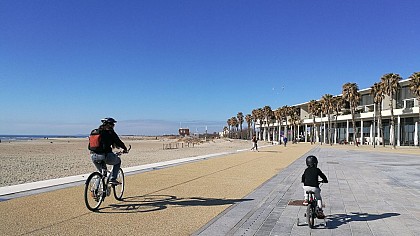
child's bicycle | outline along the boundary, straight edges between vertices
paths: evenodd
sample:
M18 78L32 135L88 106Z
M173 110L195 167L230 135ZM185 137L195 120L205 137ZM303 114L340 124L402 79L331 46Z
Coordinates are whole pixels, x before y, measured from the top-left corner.
M325 218L318 218L318 214L319 208L317 202L317 200L313 191L306 191L308 202L308 203L304 216L308 225L311 229L315 227L315 219L322 219L324 222L324 224L323 224L326 228L327 224ZM299 217L297 220L297 224L299 227Z
M85 203L87 208L92 211L97 211L104 199L111 194L111 187L112 187L115 199L121 201L124 191L124 171L120 168L118 172L117 181L121 184L113 185L109 183L111 175L111 171L107 169L105 162L101 162L102 168L101 173L97 172L90 174L85 183L84 196ZM122 152L115 153L120 156L124 153ZM127 152L131 149L131 144Z

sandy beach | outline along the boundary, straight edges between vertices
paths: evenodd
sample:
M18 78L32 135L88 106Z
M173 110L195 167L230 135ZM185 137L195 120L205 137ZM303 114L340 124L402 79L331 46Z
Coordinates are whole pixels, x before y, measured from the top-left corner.
M54 139L41 139L22 141L4 142L0 143L0 158L1 162L0 183L0 187L57 178L89 173L96 169L91 162L89 152L87 148L88 138L56 138ZM130 153L122 156L122 167L129 167L201 155L233 151L241 149L251 148L251 141L241 140L217 139L196 144L187 148L187 142L183 142L184 147L182 149L182 143L177 139L158 137L159 138L121 137L124 143L132 146ZM164 145L173 144L170 146L174 147L174 143L179 143L179 148L175 149L163 149Z
M89 151L87 148L88 138L51 138L49 139L40 139L21 141L4 142L0 143L0 163L1 168L0 177L0 187L57 178L90 173L96 169L91 162ZM129 167L196 156L225 152L230 152L242 149L250 149L252 145L251 141L245 140L216 139L205 142L197 143L192 148L192 144L188 147L186 141L177 138L151 137L131 137L121 137L125 143L132 146L130 153L122 156L122 167ZM376 149L368 145L356 147L352 145L323 145L326 149L330 147L344 149L365 151L402 153L420 155L419 148L407 147L399 147L394 150L390 146L384 147L378 145ZM260 141L258 145L267 145L267 143ZM168 148L170 143L173 149L164 149L164 146ZM179 148L173 148L177 142Z

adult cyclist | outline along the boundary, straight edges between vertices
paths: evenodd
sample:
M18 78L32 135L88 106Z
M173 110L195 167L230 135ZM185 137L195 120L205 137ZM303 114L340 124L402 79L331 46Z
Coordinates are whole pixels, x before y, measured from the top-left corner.
M112 148L122 148L124 153L127 153L127 148L121 140L114 130L115 123L118 123L115 119L109 117L101 119L102 125L100 125L98 129L100 133L101 137L101 142L104 150L96 151L91 151L91 158L96 168L101 172L101 162L104 162L109 165L113 165L113 167L110 182L111 184L116 185L121 184L117 180L118 172L120 168L121 164L121 160L119 156L112 152Z

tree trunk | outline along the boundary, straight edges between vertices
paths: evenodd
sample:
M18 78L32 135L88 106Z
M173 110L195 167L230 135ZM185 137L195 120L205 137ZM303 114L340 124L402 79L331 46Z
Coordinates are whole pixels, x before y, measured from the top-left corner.
M314 140L315 136L314 138L315 134L315 127L316 129L315 122L315 116L313 119L313 124L311 132L311 144L314 144L315 142L315 138Z
M355 109L353 106L351 113L352 111L352 118L353 134L353 139L354 145L358 146L358 143L356 139L357 135L357 130L355 122Z
M392 144L394 150L396 148L395 141L395 124L394 117L393 106L393 102L392 100L393 94L391 94L391 121L391 126L393 134L392 137L393 135Z
M382 124L382 117L381 112L382 114L382 109L383 108L379 107L379 118L378 122L379 130L379 134L382 139L382 144L384 148L385 146L384 138L383 136L384 132Z

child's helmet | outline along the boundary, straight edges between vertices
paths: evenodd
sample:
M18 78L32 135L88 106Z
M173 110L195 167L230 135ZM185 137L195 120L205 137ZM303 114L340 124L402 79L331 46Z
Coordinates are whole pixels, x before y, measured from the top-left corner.
M309 167L315 166L316 167L318 163L318 161L316 157L312 155L311 155L307 157L306 160L306 165Z

